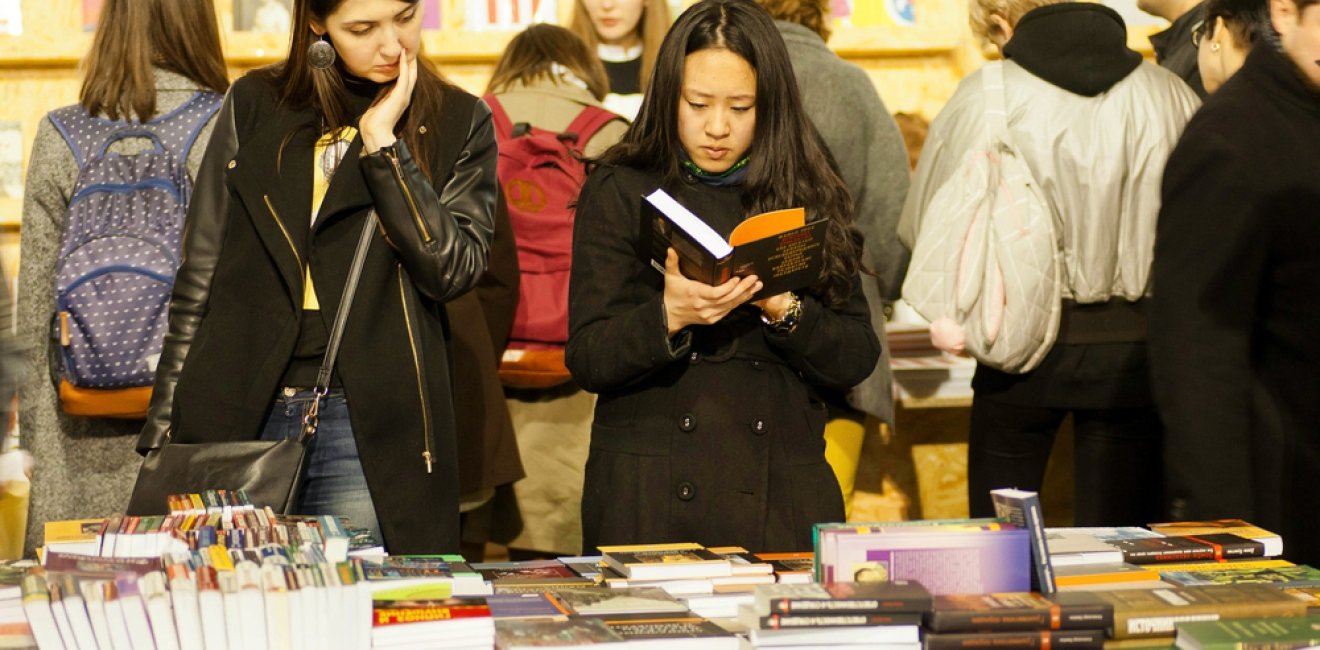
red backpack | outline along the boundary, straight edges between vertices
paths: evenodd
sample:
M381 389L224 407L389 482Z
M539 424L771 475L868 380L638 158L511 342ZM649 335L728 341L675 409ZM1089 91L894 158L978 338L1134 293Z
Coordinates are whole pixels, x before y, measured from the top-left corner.
M516 240L520 273L520 295L509 344L500 367L500 377L505 386L520 388L546 388L571 380L563 361L563 351L568 335L568 291L575 202L586 176L581 149L604 125L621 117L601 108L587 105L562 134L521 123L513 124L498 101L488 94L484 99L491 109L499 148L497 174L502 186Z

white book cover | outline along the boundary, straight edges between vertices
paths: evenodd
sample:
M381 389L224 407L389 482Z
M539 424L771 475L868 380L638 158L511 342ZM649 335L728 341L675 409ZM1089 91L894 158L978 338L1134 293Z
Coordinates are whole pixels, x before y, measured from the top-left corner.
M1055 566L1072 566L1096 564L1116 564L1124 561L1121 551L1102 540L1091 535L1071 530L1046 528L1046 540L1052 562Z
M83 650L97 650L98 646L88 613L76 579L71 576L66 575L61 578L60 590L62 605L65 613L77 647Z
M181 650L204 650L205 646L202 639L202 627L197 597L197 588L192 576L186 572L186 567L180 565L169 569L178 572L170 581L170 600L172 605L179 643Z
M242 625L242 643L239 647L245 650L264 650L268 649L267 616L265 609L261 571L257 564L247 559L237 563L235 569L238 585L238 603Z
M81 582L79 586L97 646L102 650L112 650L114 646L111 636L109 623L106 611L105 595L103 588L105 581L101 580L89 580Z
M197 594L197 606L200 614L202 639L205 650L228 650L227 630L223 596L218 589L203 589L199 588Z
M64 647L70 650L80 650L80 645L75 637L66 611L63 605L58 585L51 584L50 588L50 609L53 615L55 624L63 641Z
M133 650L134 646L132 642L124 616L123 607L120 601L117 586L114 581L107 580L102 583L102 596L104 612L106 617L108 630L113 650Z
M130 574L123 574L116 578L115 584L118 595L118 606L122 612L130 643L130 647L134 650L144 649L151 650L155 649L155 642L146 609L145 602L141 596L137 576Z
M143 575L138 582L150 624L150 628L157 650L181 650L170 598L163 572L156 571Z
M66 649L61 631L55 618L44 575L27 575L23 581L22 607L33 636L43 650L62 650Z
M290 628L292 618L288 588L283 571L283 567L272 564L262 564L261 571L264 607L266 615L266 630L267 647L276 650L293 647Z
M217 571L217 582L221 596L221 603L224 620L227 650L245 650L243 643L242 617L240 607L237 573L233 570Z

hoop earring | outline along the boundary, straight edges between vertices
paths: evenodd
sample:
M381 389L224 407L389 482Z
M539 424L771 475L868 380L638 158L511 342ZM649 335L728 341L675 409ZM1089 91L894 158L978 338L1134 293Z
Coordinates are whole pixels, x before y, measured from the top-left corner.
M1220 44L1216 42L1210 42L1210 48L1211 52L1216 53L1220 50Z
M307 54L307 59L310 66L316 70L324 70L330 68L334 63L336 59L336 52L334 46L326 40L325 34L322 34L319 39L315 41L308 47Z

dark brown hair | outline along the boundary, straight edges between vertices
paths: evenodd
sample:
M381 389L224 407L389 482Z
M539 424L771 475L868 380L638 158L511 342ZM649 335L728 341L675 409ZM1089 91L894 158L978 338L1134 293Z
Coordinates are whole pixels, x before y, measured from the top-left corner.
M743 58L756 71L756 123L744 191L744 209L746 215L804 205L812 218L823 217L829 220L824 254L825 270L812 292L834 308L844 305L851 294L853 279L860 272L861 236L853 226L853 202L834 166L824 143L804 111L787 50L768 13L751 0L703 0L682 13L660 47L651 86L647 89L637 120L621 141L603 155L600 163L622 165L657 173L669 187L681 183L683 154L678 129L678 112L686 55L703 49L723 48Z
M91 48L83 63L83 81L79 96L81 105L92 115L105 115L112 119L149 120L156 113L156 92L153 67L157 66L188 78L204 88L223 93L229 85L214 6L211 0L105 0Z
M795 23L803 26L818 34L823 40L828 41L832 31L829 26L829 11L828 0L757 0L758 4L765 8L774 19Z
M513 82L529 83L538 79L559 83L560 76L551 69L555 64L559 64L585 83L588 89L597 100L603 100L608 91L608 80L602 64L595 54L577 35L565 28L548 24L534 24L518 34L509 42L496 66L485 92L493 94L505 91Z
M656 61L658 49L670 26L670 15L668 5L665 0L643 0L643 11L636 29L642 43L641 87L644 93L649 84ZM599 41L593 24L581 0L574 0L574 10L569 29L583 40L594 55Z
M1201 30L1203 36L1210 36L1217 18L1222 18L1235 43L1244 50L1250 50L1255 44L1265 39L1273 30L1269 15L1268 0L1206 0L1204 9L1205 13L1204 20L1197 28ZM1303 0L1299 0L1298 5L1299 10L1304 7Z
M352 113L350 96L344 84L345 71L340 60L327 69L314 69L307 61L308 46L319 37L310 29L313 21L323 24L345 0L295 0L289 54L285 61L265 68L261 72L276 88L280 103L295 110L310 108L322 119L322 126L327 131L353 125L358 116ZM420 51L415 54L418 65L417 79L409 106L395 129L396 136L405 142L421 170L429 177L430 173L425 146L421 146L420 138L425 121L440 114L445 93L454 87L443 79L432 63ZM421 0L401 0L416 6Z

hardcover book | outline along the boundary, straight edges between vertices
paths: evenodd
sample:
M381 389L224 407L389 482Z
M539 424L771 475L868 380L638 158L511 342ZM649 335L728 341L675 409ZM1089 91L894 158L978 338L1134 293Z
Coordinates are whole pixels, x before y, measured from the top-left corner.
M1113 606L1092 594L1085 592L1059 593L1047 597L1037 593L1024 592L974 595L962 594L935 596L933 609L927 621L928 628L935 632L978 632L985 631L1105 629L1113 625Z
M1093 592L1097 597L1113 605L1114 624L1111 637L1117 639L1168 636L1175 632L1175 623L1202 620L1221 620L1257 617L1298 617L1307 615L1307 603L1273 587L1256 584L1243 584L1151 589L1135 589Z
M600 547L606 565L627 578L641 580L718 577L732 575L730 561L711 552L699 544L691 543L672 543L668 544L655 544Z
M932 606L932 594L917 581L894 581L881 583L832 583L795 585L789 584L770 585L756 588L753 612L759 617L774 614L812 614L844 613L853 614L878 613L928 613Z
M1250 569L1238 569L1226 564L1222 569L1191 571L1161 572L1162 579L1173 584L1184 586L1260 583L1267 584L1277 587L1320 587L1320 570L1307 565L1298 565L1290 567Z
M1016 650L1047 650L1063 648L1074 650L1101 650L1105 646L1105 630L1041 630L1005 631L974 633L939 633L927 634L925 638L925 650L978 650L988 648Z
M1276 618L1258 618L1218 621L1207 621L1179 624L1176 636L1176 645L1181 650L1285 650L1320 645L1320 617L1304 617Z
M822 582L879 582L897 580L913 580L921 583L933 594L1019 592L1030 591L1032 568L1027 530L1007 525L982 525L938 527L916 526L883 527L879 526L844 527L828 525L817 525L817 542L820 571L817 577Z
M1248 557L1264 557L1264 545L1260 542L1229 533L1214 533L1216 534L1178 536L1128 540L1116 540L1111 543L1123 553L1125 561L1138 564L1162 562L1200 560L1223 560Z
M756 275L764 285L757 298L773 295L810 286L818 281L822 269L827 220L822 219L807 223L804 208L792 208L754 215L741 222L727 239L661 188L642 197L643 232L652 232L650 263L663 273L667 248L673 247L679 256L681 270L688 278L717 286L734 277Z
M990 494L998 517L1028 531L1033 568L1034 590L1046 594L1055 593L1056 587L1050 553L1047 547L1046 536L1039 497L1036 492L1011 488L992 489Z
M1264 546L1264 557L1277 557L1283 554L1283 542L1279 535L1239 519L1221 519L1155 523L1149 524L1149 530L1168 536L1202 535L1217 533L1231 533L1261 542Z

